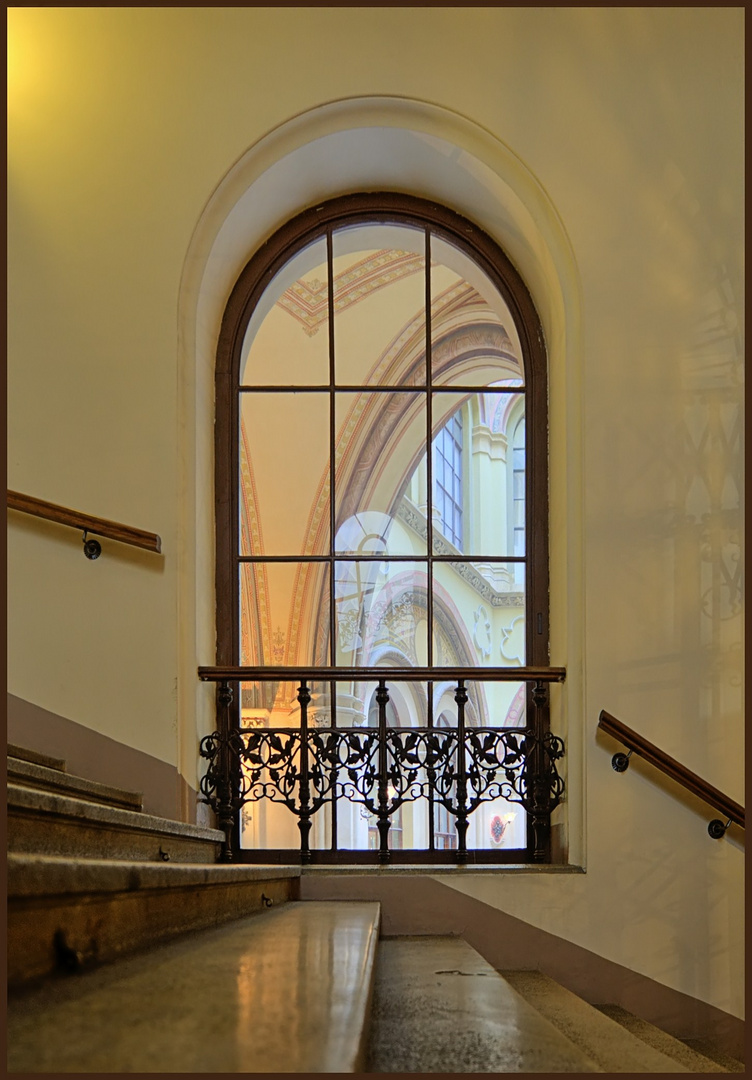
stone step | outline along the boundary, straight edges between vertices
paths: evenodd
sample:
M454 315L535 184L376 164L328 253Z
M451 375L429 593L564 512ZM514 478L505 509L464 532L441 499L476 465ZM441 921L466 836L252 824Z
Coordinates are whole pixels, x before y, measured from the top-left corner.
M725 1068L652 1024L616 1005L597 1005L596 1009L617 1022L643 1042L673 1059L683 1066L686 1072L708 1073L727 1072Z
M549 977L537 971L503 971L503 977L522 997L588 1056L595 1064L598 1071L613 1073L627 1072L640 1073L686 1072L685 1067L666 1054L646 1044L615 1021Z
M90 802L114 806L139 812L142 810L142 797L140 793L130 792L72 775L54 768L9 755L7 767L8 779L27 787L65 794L73 798L82 798Z
M590 1058L536 1011L463 939L448 937L389 938L380 942L377 965L369 1062L370 1072L470 1073L479 1072L511 1073L560 1072L588 1073L598 1071Z
M745 1064L718 1046L715 1040L707 1038L692 1038L681 1040L685 1045L720 1065L728 1072L735 1073L745 1073Z
M8 1072L70 1072L199 1073L353 1072L363 1071L379 914L378 904L357 902L296 902L164 945L148 953L66 979L57 979L42 988L10 998L7 1019Z
M33 788L10 782L7 789L7 842L9 851L75 857L148 861L215 862L224 837L219 830L201 827Z
M29 762L62 772L66 772L66 763L64 760L55 758L41 753L37 751L27 749L11 743L7 744L7 751L8 757Z
M81 970L183 934L285 903L298 895L299 867L107 861L100 859L70 859L54 856L11 853L8 857L8 977L11 988L62 970Z

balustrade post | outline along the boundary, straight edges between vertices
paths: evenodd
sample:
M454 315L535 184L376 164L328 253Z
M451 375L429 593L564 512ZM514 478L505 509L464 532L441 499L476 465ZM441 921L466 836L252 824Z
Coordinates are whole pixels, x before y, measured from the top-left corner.
M459 680L455 695L458 712L457 736L458 740L457 755L457 803L456 826L458 842L457 862L462 863L467 862L467 852L466 837L468 826L467 803L467 782L465 736L465 708L468 698L464 680Z
M231 756L230 738L231 734L231 708L233 701L233 689L229 682L223 680L217 687L217 714L219 739L219 762L217 780L217 798L216 811L218 827L225 835L219 860L225 864L233 861L232 842L232 832L234 824L233 775L234 771Z
M546 729L546 712L548 705L548 685L537 680L533 685L532 698L535 711L534 722L534 745L527 761L528 783L528 804L526 808L530 814L533 833L533 862L548 862L550 844L549 776L543 743L543 736Z
M379 863L386 863L390 862L390 853L388 847L388 836L390 825L388 809L387 735L386 706L389 700L389 693L384 680L379 680L379 684L375 694L378 707L378 826L380 840L379 853Z
M311 699L311 694L306 682L302 680L298 692L298 701L300 705L300 770L299 793L299 819L298 824L301 836L301 863L308 864L311 860L311 855L309 843L309 836L311 824L309 766L308 727L308 705Z

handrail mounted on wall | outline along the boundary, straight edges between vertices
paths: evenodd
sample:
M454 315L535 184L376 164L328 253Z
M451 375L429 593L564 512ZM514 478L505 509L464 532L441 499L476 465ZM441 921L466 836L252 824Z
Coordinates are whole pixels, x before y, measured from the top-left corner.
M717 818L708 824L708 832L713 839L721 839L732 822L745 828L745 808L703 779L603 709L599 717L598 727L628 748L629 754L617 753L612 758L612 766L616 772L626 772L632 752L637 754L728 818L725 823Z
M157 553L161 553L161 538L157 534L109 520L95 517L27 495L7 490L7 506L12 509L84 531L84 554L90 559L96 559L101 553L101 545L95 540L87 539L87 534L91 533Z

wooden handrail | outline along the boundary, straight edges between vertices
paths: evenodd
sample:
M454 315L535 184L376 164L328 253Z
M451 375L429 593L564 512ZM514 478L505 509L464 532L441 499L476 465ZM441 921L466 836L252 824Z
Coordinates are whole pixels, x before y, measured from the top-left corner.
M727 818L743 828L745 827L745 808L680 763L603 709L600 714L598 727L681 785L720 812Z
M7 506L12 509L123 543L141 548L157 553L161 553L161 540L159 535L119 523L85 514L30 496L7 490Z
M518 682L564 682L567 670L563 667L469 668L452 667L422 668L415 667L395 669L369 667L261 667L203 666L198 668L199 677L202 681L225 682L277 681L286 682L300 680L321 682L326 681L372 681L382 679L389 681L455 681L460 680Z

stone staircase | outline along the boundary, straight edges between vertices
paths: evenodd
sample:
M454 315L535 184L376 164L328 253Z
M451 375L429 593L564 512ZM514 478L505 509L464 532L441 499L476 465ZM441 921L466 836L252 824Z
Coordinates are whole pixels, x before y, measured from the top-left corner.
M141 796L67 774L64 762L9 745L7 797L8 873L8 981L12 990L63 971L82 970L187 933L234 919L298 896L299 867L228 866L215 863L224 834L218 831L160 818L141 812Z
M705 1047L690 1047L613 1005L591 1006L539 972L498 972L459 937L379 938L380 905L365 901L298 901L300 867L220 865L215 862L222 834L142 814L139 797L66 774L64 763L9 746L8 771L8 921L9 995L7 1028L8 1072L373 1072L742 1072L744 1066Z

